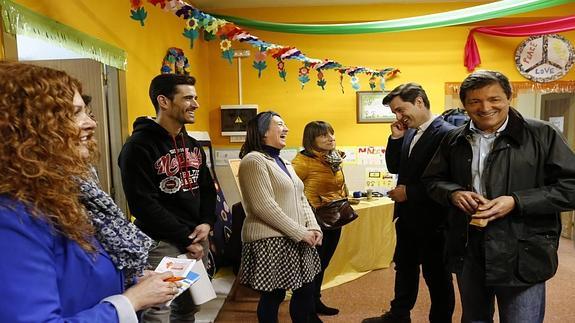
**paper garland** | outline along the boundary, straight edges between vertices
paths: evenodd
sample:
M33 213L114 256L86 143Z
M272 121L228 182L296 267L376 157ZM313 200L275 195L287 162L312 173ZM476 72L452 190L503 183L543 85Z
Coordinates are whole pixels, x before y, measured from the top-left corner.
M140 0L130 0L131 6L131 15L130 17L135 20L140 22L141 26L144 26L144 22L147 17L147 13L143 7L142 1Z
M220 39L221 57L233 63L234 51L231 41L236 41L249 44L257 50L252 66L257 71L260 78L263 70L267 68L266 59L270 56L277 61L278 76L286 82L287 76L284 60L296 60L302 62L302 66L298 71L298 80L303 88L310 80L310 71L316 70L318 79L316 84L324 90L327 83L324 77L324 70L334 70L340 73L340 84L343 93L343 74L350 76L352 86L356 91L360 89L358 74L370 75L370 79L380 78L380 86L384 86L386 79L393 78L399 73L398 69L391 67L380 69L375 69L359 66L343 66L334 60L310 58L294 47L275 44L264 41L246 31L234 24L206 13L181 0L148 0L148 2L165 10L173 13L179 17L186 20L183 36L190 40L190 47L193 48L194 40L198 38L202 30L205 40ZM139 22L143 27L147 14L143 6L143 0L130 0L131 6L131 18Z
M261 73L264 69L268 68L265 61L267 56L267 54L264 49L260 49L262 50L256 52L254 56L254 61L252 66L257 70L258 70L258 78L261 78Z

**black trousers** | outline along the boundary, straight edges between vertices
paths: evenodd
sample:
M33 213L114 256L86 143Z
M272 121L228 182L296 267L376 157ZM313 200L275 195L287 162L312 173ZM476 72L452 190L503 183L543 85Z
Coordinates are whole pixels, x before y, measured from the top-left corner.
M430 294L431 306L429 317L429 322L451 322L455 300L451 273L447 270L444 260L444 236L442 231L438 229L424 228L431 231L423 232L412 223L403 223L401 216L396 223L397 242L394 257L396 274L395 279L394 298L391 302L391 313L399 315L408 315L415 304L418 295L420 267Z
M302 285L301 287L292 291L292 296L290 301L289 310L292 323L307 323L312 315L315 311L315 307L313 301L313 281ZM286 290L281 289L277 289L270 292L260 292L260 298L257 309L258 323L278 323L278 310L286 295Z
M314 297L316 301L320 299L321 295L321 287L324 275L325 270L328 266L331 259L335 252L337 246L339 242L341 234L341 228L333 230L323 230L323 237L321 246L316 246L317 251L318 251L321 263L321 270L315 277L313 282L314 284Z

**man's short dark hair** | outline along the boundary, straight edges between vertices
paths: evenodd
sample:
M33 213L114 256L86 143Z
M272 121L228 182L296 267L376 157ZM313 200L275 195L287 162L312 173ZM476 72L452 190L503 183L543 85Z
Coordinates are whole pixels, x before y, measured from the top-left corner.
M422 86L416 83L407 83L398 86L389 93L384 97L382 103L387 106L394 98L398 96L405 102L409 102L415 105L416 98L421 97L426 108L430 110L430 103L425 91Z
M462 104L466 104L465 103L466 96L468 91L479 89L489 85L495 84L499 84L505 93L508 99L510 99L512 94L512 89L509 81L507 77L501 73L496 71L486 70L479 70L467 76L461 84L459 94Z
M160 74L153 79L150 84L149 91L149 95L157 114L159 111L159 104L157 98L160 94L172 100L177 91L176 89L177 85L195 85L196 80L193 76L176 74Z

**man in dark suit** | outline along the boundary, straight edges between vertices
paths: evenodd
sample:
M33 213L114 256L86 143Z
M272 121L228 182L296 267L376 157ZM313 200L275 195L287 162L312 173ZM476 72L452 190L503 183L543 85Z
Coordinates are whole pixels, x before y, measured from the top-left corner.
M434 201L430 199L420 178L445 134L455 127L431 113L429 101L425 92L419 84L407 83L397 87L383 99L383 105L389 105L397 120L391 126L391 133L386 149L386 161L389 172L398 174L397 186L388 192L388 196L395 201L395 210L397 242L394 257L396 274L395 281L394 298L391 302L391 308L381 316L365 319L363 323L386 322L411 322L410 312L416 302L419 284L420 265L431 296L430 322L451 322L454 306L454 293L451 275L444 264L444 226L446 210Z

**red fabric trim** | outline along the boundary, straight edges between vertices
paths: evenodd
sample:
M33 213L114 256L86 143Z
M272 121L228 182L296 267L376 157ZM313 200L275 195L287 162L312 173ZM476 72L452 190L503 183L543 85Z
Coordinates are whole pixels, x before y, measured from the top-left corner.
M464 64L467 68L469 72L473 71L481 62L479 51L475 40L473 36L474 33L481 33L495 36L514 37L534 36L569 31L575 29L575 15L572 15L561 18L525 24L518 24L503 26L481 27L477 27L470 30L465 47L464 58Z

